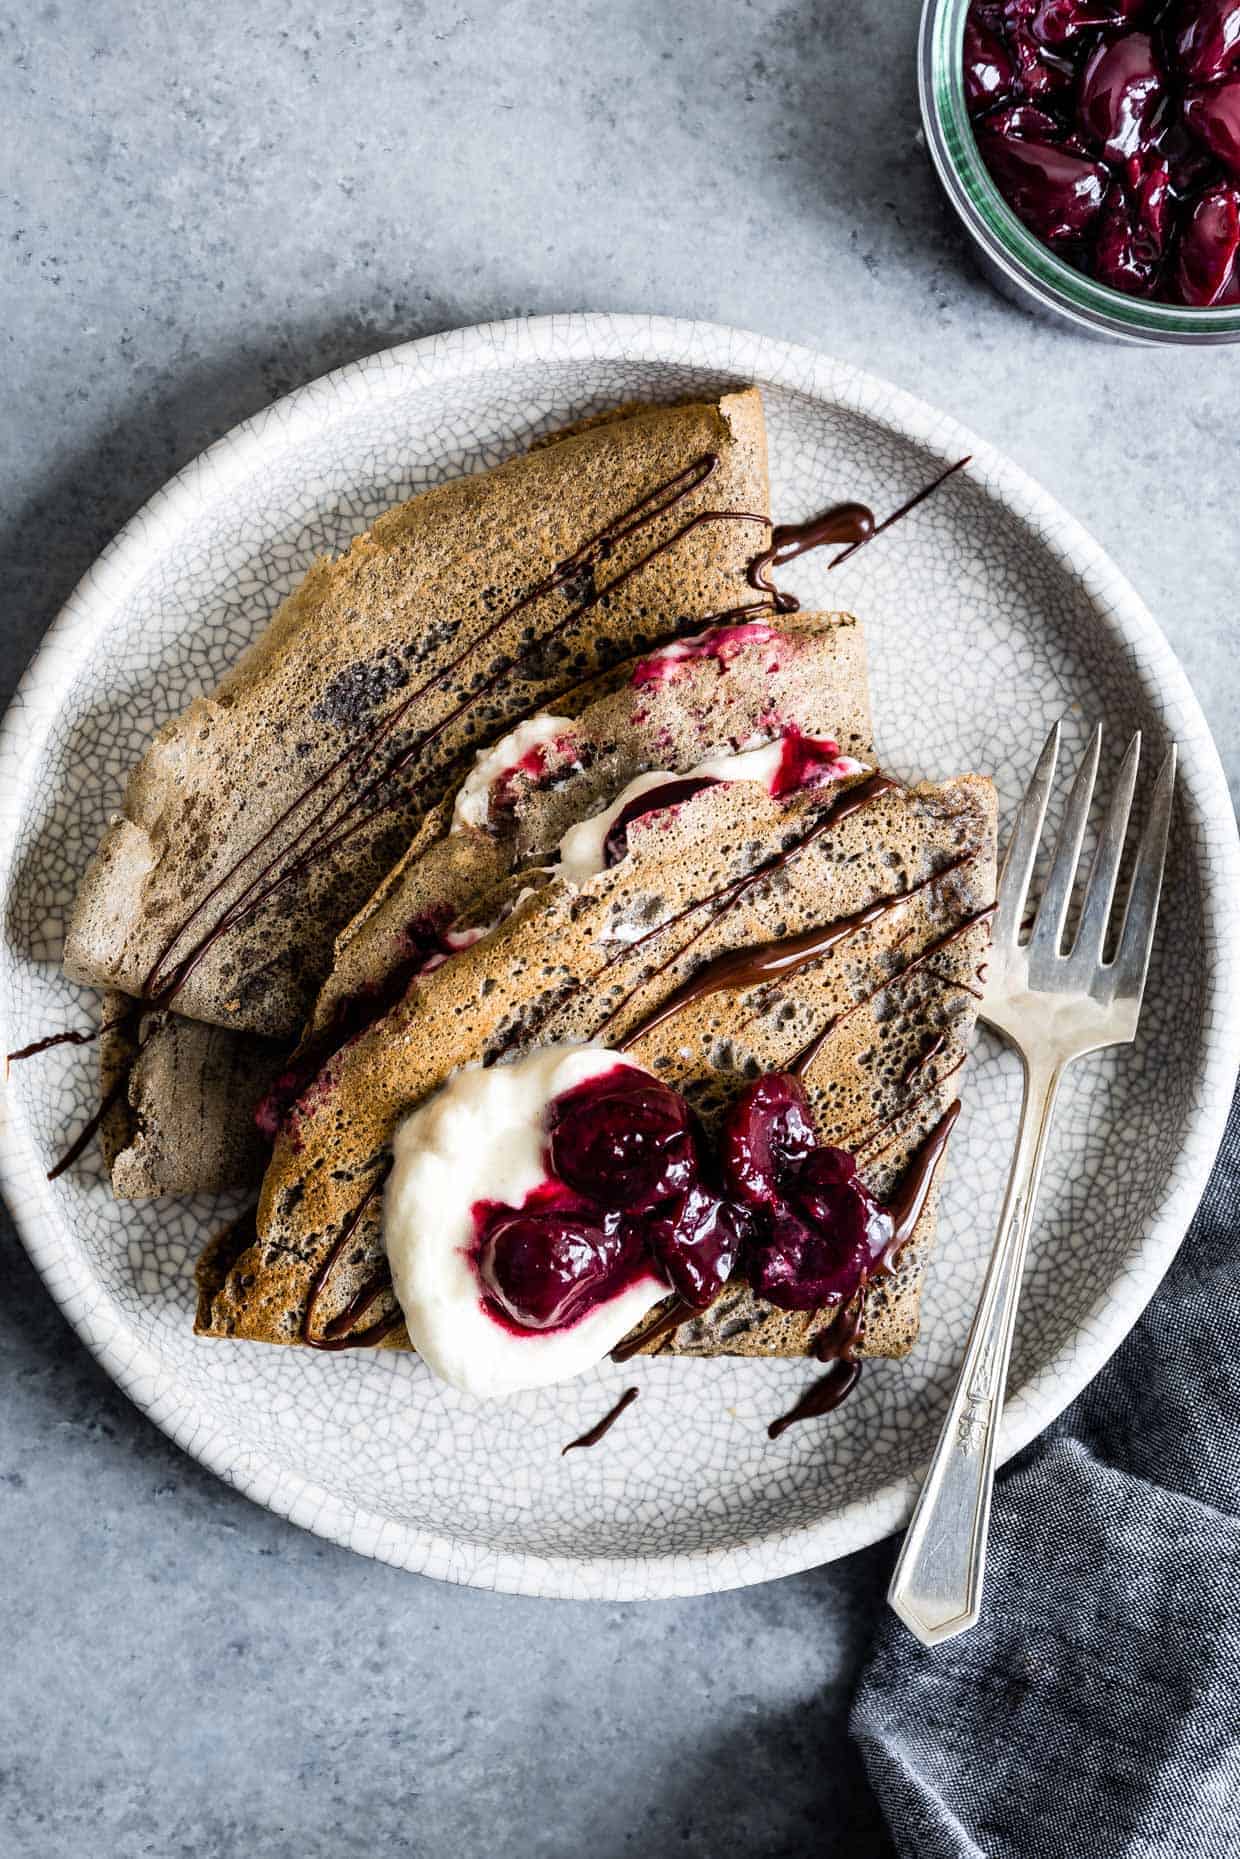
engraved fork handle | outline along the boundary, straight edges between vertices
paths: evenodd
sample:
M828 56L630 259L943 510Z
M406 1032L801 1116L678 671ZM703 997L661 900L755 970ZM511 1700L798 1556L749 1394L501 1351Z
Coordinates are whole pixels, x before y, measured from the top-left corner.
M994 1474L994 1462L1025 1256L1054 1104L1064 1064L1047 1056L1026 1057L1024 1094L1017 1145L993 1253L956 1386L889 1588L888 1601L921 1642L929 1647L963 1632L977 1620L980 1608Z

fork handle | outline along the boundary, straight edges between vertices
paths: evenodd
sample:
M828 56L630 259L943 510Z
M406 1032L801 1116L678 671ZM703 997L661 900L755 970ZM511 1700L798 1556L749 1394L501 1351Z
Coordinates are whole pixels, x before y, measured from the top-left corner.
M1023 1102L1017 1144L994 1249L954 1393L889 1588L888 1601L923 1645L933 1645L966 1631L979 1617L994 1474L995 1454L1024 1263L1052 1113L1063 1067L1060 1063L1027 1061Z

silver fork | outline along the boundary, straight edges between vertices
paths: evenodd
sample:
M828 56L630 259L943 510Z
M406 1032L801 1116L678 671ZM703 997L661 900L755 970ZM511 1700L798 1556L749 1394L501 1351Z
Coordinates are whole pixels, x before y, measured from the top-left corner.
M1134 1040L1154 935L1172 805L1176 752L1172 745L1157 778L1112 961L1103 958L1140 757L1140 733L1131 739L1088 877L1078 928L1069 953L1061 948L1094 789L1103 732L1097 726L1075 778L1040 903L1027 940L1021 940L1026 904L1058 757L1060 724L1052 729L1017 817L1000 874L987 988L980 1015L1020 1051L1026 1078L1017 1144L992 1257L955 1391L888 1590L888 1601L922 1643L931 1646L967 1630L979 1617L998 1435L1023 1268L1056 1094L1067 1065L1088 1052Z

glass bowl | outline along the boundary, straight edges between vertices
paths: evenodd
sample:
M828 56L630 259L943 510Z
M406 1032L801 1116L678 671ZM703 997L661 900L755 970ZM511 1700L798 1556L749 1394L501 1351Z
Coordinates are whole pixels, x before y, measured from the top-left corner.
M948 198L967 231L985 273L1001 292L1025 306L1061 317L1099 336L1143 344L1172 343L1204 344L1240 341L1240 306L1189 308L1132 297L1103 286L1060 260L1027 229L1006 204L981 160L967 111L963 75L963 36L968 0L924 0L919 47L919 84L921 108L928 147Z

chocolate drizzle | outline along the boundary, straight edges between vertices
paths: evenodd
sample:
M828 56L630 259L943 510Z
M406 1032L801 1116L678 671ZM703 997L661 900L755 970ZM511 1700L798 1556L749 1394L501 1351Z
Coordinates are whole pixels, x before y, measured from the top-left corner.
M603 1418L586 1432L563 1447L561 1457L575 1449L592 1447L602 1439L623 1413L639 1396L639 1389L635 1386L627 1388L619 1399Z
M51 1169L47 1171L46 1178L49 1182L54 1181L78 1160L100 1128L109 1112L120 1100L128 1088L129 1074L125 1071L104 1095L96 1111L79 1132L69 1147Z
M891 1276L899 1267L899 1254L914 1234L961 1108L960 1099L955 1099L920 1145L901 1177L895 1196L887 1203L893 1222L893 1233L870 1274Z
M869 506L856 502L846 502L833 507L820 515L800 524L773 526L769 546L751 561L747 573L748 584L765 597L774 612L784 614L799 610L799 603L795 596L776 588L770 579L770 571L818 547L843 543L858 547L875 533L875 518Z
M904 1071L901 1082L907 1086L942 1052L947 1043L946 1034L940 1033L934 1037L926 1048L911 1061Z
M829 570L836 568L853 555L859 549L900 522L942 486L945 482L971 462L971 455L966 455L948 467L932 481L871 530L870 534L850 542L828 565Z
M606 1014L595 1033L614 1019L641 990L689 952L705 933L752 890L784 868L825 833L873 801L900 785L895 779L877 772L858 785L833 798L830 804L800 838L730 884L684 907L612 956L604 967L636 950L693 913L712 904L719 905L707 921L653 970L632 986Z
M882 978L878 984L828 1021L812 1039L783 1068L795 1076L803 1077L827 1042L844 1020L891 987L900 985L946 947L950 945L980 922L987 921L994 913L997 906L993 903L964 919L920 950L895 974ZM933 978L951 986L959 986L970 992L966 985L932 971Z
M102 1126L109 1113L127 1094L133 1063L151 1038L153 1028L136 1041L132 1058L102 1097L96 1110L80 1131L70 1146L45 1176L48 1181L56 1180L78 1160ZM133 1026L140 1018L141 1008L136 1001L112 1019L89 1032L58 1034L10 1056L10 1060L30 1056L59 1044L86 1044L108 1032L124 1026Z
M693 1002L716 992L739 992L763 982L790 978L823 958L837 946L909 902L912 898L967 863L973 855L966 855L901 892L883 897L853 913L798 935L722 953L677 988L618 1043L622 1052ZM833 823L838 825L840 814L833 815Z
M823 1416L841 1405L860 1381L863 1365L860 1354L865 1334L865 1300L870 1283L876 1278L893 1276L899 1268L900 1253L915 1233L961 1107L958 1098L950 1105L911 1158L888 1209L893 1221L893 1234L867 1274L852 1303L811 1343L811 1352L818 1360L832 1363L826 1375L813 1382L791 1410L768 1425L768 1437L773 1440L798 1421Z
M360 1224L367 1209L382 1189L391 1165L389 1159L346 1221L312 1277L300 1326L300 1340L311 1347L323 1351L338 1351L349 1348L374 1346L402 1325L403 1317L399 1305L356 1334L350 1333L353 1325L391 1285L390 1271L385 1261L342 1310L327 1322L318 1336L313 1333L313 1320L318 1303L336 1264Z
M924 1086L897 1106L893 1112L875 1125L853 1146L853 1151L859 1161L864 1156L866 1166L870 1166L900 1139L901 1128L911 1112L928 1098L938 1093L943 1085L962 1069L969 1055L966 1050L960 1054L953 1064L934 1077ZM888 1130L894 1131L885 1141L873 1146Z
M661 1342L683 1323L699 1313L678 1297L672 1304L643 1329L622 1340L611 1352L611 1359L618 1363L624 1363L645 1350L649 1344Z

